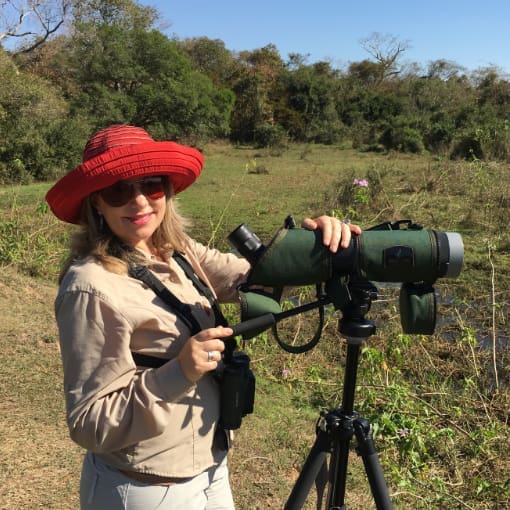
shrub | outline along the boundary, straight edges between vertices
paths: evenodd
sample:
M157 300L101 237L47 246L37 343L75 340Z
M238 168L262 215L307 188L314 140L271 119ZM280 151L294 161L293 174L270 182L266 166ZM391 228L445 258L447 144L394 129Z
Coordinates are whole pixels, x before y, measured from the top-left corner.
M388 150L396 150L402 152L421 153L425 151L425 149L421 133L417 129L406 126L393 127L393 126L386 129L380 137L379 142Z
M452 151L450 155L451 159L461 159L470 160L474 158L479 159L484 159L484 154L480 142L472 135L467 134L459 137L454 141L454 145Z
M256 148L283 148L287 146L288 142L288 136L285 130L279 125L264 124L256 127L254 131L254 144Z

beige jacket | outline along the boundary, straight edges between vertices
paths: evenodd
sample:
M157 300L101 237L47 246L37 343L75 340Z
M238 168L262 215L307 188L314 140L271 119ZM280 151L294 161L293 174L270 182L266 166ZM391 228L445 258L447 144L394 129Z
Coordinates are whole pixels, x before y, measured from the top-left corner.
M68 426L73 440L86 449L95 453L113 467L170 477L189 477L200 473L216 462L213 441L219 413L219 397L217 383L209 373L196 383L192 383L185 377L176 358L179 351L190 335L190 331L153 292L138 280L109 272L91 258L72 266L63 279L55 303L63 363ZM197 273L215 292L220 302L233 302L237 296L236 288L245 278L249 270L248 262L231 254L223 254L192 241L187 257ZM171 258L168 263L154 262L149 267L181 301L191 304L194 316L204 328L214 326L214 315L209 309L209 301L198 292L177 263ZM157 369L137 369L131 355L131 350L145 354L169 358L169 362Z

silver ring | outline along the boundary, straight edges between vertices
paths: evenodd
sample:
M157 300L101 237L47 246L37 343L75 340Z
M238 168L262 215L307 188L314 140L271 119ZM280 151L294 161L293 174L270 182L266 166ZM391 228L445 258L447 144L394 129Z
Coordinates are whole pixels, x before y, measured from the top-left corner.
M208 351L207 354L207 359L209 362L214 360L214 351Z
M341 221L345 224L350 224L351 222L351 220L347 218L345 219L344 219Z

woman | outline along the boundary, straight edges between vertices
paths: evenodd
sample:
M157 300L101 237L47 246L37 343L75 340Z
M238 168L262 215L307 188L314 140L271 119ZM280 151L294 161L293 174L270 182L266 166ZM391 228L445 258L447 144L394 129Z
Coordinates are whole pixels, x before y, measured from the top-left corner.
M173 254L182 253L200 280L210 288L219 302L236 301L238 286L246 277L251 266L243 259L205 247L186 235L184 219L177 212L173 197L197 180L203 166L203 156L198 150L171 142L155 142L145 130L133 126L115 125L95 133L86 145L82 163L54 185L46 197L53 212L61 220L82 226L81 232L75 236L70 255L63 269L55 305L63 363L68 426L73 440L86 449L80 486L81 509L164 509L209 510L234 508L228 478L225 440L218 428L219 393L212 374L221 358L225 339L232 335L231 328L218 326L210 299L194 284ZM189 304L197 331L155 295L152 289L128 272L133 265L146 266L180 302ZM349 244L351 232L360 233L359 228L324 216L304 221L305 228L322 230L324 243L332 252ZM138 367L133 358L141 355L163 359L164 363L157 368Z

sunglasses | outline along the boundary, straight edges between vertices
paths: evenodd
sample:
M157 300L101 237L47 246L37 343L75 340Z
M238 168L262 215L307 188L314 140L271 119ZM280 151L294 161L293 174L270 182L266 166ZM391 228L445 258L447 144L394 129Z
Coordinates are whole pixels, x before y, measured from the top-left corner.
M128 181L122 180L98 192L101 197L110 207L120 207L125 205L135 197L138 191L150 200L156 200L162 198L166 193L168 187L166 178L162 176L152 176L133 181Z

